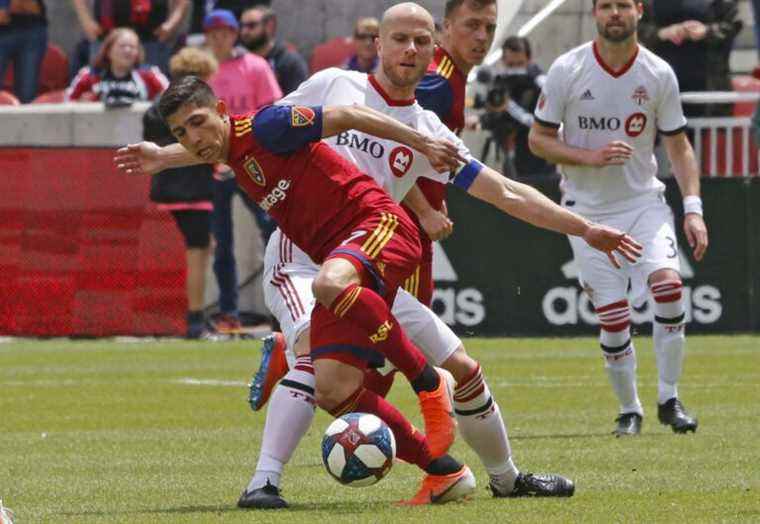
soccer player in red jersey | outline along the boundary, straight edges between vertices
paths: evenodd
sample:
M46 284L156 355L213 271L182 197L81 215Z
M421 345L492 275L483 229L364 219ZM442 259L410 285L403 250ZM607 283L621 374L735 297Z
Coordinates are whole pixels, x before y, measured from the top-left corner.
M217 101L209 87L197 78L186 78L174 83L161 98L160 110L182 147L173 149L179 165L188 164L188 155L196 162L224 162L232 167L241 186L315 262L323 264L313 284L318 304L312 314L311 356L314 361L317 403L336 417L353 410L375 413L388 423L396 435L400 457L423 468L439 489L437 503L462 497L472 491L475 481L469 469L445 454L453 438L449 402L439 375L427 364L419 350L410 343L388 308L400 283L409 276L420 260L416 226L376 183L319 139L352 129L403 143L425 154L437 170L457 168L460 157L450 142L428 138L380 113L361 106L326 107L272 106L252 115L228 117L224 101ZM364 367L384 355L406 375L420 398L428 439L416 431L396 409L379 396L363 387ZM152 173L167 150L143 143L120 150L116 160L124 171ZM575 220L566 228L583 235L594 245L606 251L625 250L630 238L611 228L599 228L582 220ZM467 170L459 170L459 176L468 176Z
M435 112L444 124L458 135L465 126L465 98L466 78L472 68L482 63L493 41L497 19L496 0L447 0L445 7L441 45L437 47L426 74L414 93L421 107ZM451 232L453 224L434 211L445 211L446 185L427 178L420 178L403 202L404 206L411 211L410 215L420 224L430 220L426 228L420 227L422 250L422 262L404 289L414 294L425 305L431 306L434 285L432 273L433 241L443 238ZM437 228L441 232L432 239L425 231Z

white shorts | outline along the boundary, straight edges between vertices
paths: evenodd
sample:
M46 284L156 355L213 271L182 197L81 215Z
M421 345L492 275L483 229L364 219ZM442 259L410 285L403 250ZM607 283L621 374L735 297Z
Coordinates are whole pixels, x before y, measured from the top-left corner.
M629 282L631 302L636 308L643 304L648 295L648 278L655 270L670 269L680 273L679 253L675 231L672 211L659 195L646 205L638 209L614 215L597 216L585 214L586 218L602 224L614 227L629 234L644 247L642 256L637 262L632 264L618 256L623 269L616 269L605 254L589 246L581 237L572 236L568 237L579 269L579 280L596 308L622 300L628 296Z
M310 316L315 303L311 285L319 270L319 266L277 229L271 236L265 251L263 283L266 306L279 323L287 343L286 355L289 365L293 366L295 362L293 348L300 337L310 324ZM410 339L425 355L429 363L439 366L452 355L461 344L461 340L434 312L422 304L412 295L400 288L392 308L392 312Z

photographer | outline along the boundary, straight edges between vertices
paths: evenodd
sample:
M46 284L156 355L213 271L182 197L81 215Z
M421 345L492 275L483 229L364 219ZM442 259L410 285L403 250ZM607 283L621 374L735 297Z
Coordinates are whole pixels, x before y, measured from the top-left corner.
M556 173L555 167L544 160L532 154L528 146L528 136L533 120L533 111L538 101L545 76L540 68L531 61L531 49L529 41L525 38L513 36L506 39L502 47L502 62L491 71L481 70L478 76L478 82L489 85L484 99L476 100L476 107L483 107L486 111L481 115L480 126L491 133L492 139L502 150L505 154L503 169L504 174L516 179L524 179L539 175L552 175Z

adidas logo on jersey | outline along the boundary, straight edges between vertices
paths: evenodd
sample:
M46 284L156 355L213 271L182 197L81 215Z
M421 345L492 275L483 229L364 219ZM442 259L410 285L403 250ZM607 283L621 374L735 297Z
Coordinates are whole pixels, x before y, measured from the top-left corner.
M595 100L595 99L590 89L587 89L582 95L580 98L581 101L588 100Z

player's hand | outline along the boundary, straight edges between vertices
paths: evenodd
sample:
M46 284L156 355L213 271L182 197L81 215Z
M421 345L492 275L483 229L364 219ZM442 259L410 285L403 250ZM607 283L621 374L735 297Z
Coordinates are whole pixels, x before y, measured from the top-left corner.
M443 240L452 234L453 230L453 222L447 217L447 210L444 201L442 211L433 210L419 217L420 223L425 232L432 241Z
M144 141L136 144L130 144L125 147L118 149L114 157L114 163L117 169L126 174L131 175L153 175L168 167L163 164L162 149L154 143Z
M602 148L592 151L588 163L590 166L601 167L625 164L631 157L634 150L632 146L622 141L612 141Z
M707 229L702 216L696 213L687 213L684 218L684 231L688 242L693 251L693 255L696 261L701 261L705 253L709 243Z
M642 254L643 247L631 237L625 233L613 228L607 226L596 224L591 224L586 232L583 236L584 240L592 247L606 253L611 263L617 268L621 268L621 265L615 256L615 252L633 264Z
M444 172L453 171L459 168L460 164L467 163L466 159L462 157L456 145L448 140L429 137L426 141L424 148L421 151L428 159L432 167L438 172Z

